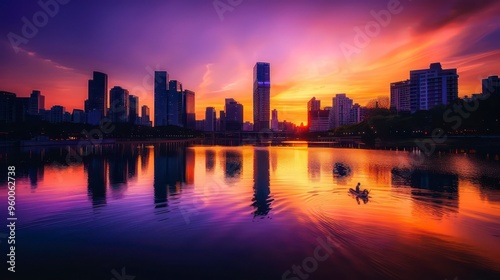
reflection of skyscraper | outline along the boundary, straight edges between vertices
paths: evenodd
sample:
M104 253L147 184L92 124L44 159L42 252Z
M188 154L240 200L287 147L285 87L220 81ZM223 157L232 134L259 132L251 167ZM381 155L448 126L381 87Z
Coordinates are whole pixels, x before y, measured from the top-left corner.
M243 158L242 153L239 151L225 151L224 155L225 159L225 177L228 178L239 178L241 174L242 170L242 166Z
M30 180L31 188L35 189L37 187L38 181L43 180L44 174L44 167L42 166L36 166L29 169L29 176Z
M155 146L154 161L154 186L155 208L167 207L168 195L173 196L177 195L181 187L186 181L186 147L177 145L172 146L169 144L158 144Z
M253 103L253 111L254 127L254 131L260 131L269 129L270 114L270 90L271 86L270 79L270 63L259 62L254 66Z
M103 157L99 156L90 156L86 167L87 171L88 179L87 181L88 185L88 195L92 200L93 207L98 207L106 204L106 187L107 183L106 176L106 163Z
M192 149L186 149L186 173L185 177L186 183L190 185L194 184L195 172L195 151Z
M308 152L308 176L310 181L319 181L321 177L321 164L319 159L318 154L314 154L313 150L309 149Z
M255 150L254 155L254 196L252 200L252 205L255 209L254 213L253 211L254 216L267 216L271 209L271 203L273 200L270 196L270 171L269 150Z
M212 150L207 150L205 151L205 155L206 171L208 172L212 172L214 171L215 163L215 158L216 156L214 151Z
M113 156L109 159L109 180L111 189L114 194L120 196L127 187L127 163L126 159L124 159L122 155L116 151L117 155Z
M148 169L150 153L150 149L148 147L144 147L141 151L141 168L143 172Z

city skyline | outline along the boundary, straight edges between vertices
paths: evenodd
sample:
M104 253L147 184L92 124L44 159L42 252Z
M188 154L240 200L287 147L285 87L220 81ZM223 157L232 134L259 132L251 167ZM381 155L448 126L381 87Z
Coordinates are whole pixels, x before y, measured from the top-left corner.
M348 5L334 0L315 5L298 1L283 5L279 3L245 2L224 14L222 20L210 1L202 3L162 3L158 1L147 7L138 3L121 6L106 4L96 10L93 3L72 2L60 6L59 12L25 44L20 44L16 54L8 37L4 36L0 44L3 66L0 72L2 90L15 93L20 97L26 97L36 88L46 96L47 109L61 102L68 110L83 109L82 100L86 99L88 74L95 70L109 74L109 87L118 85L129 90L131 95L138 96L142 103L153 109L154 97L152 88L155 70L167 69L197 94L196 114L203 117L206 106L212 106L219 110L225 97L233 97L244 105L244 121L252 120L252 99L251 94L252 72L249 66L258 61L266 61L272 64L272 108L280 111L280 118L296 123L307 122L307 113L303 106L313 96L324 100L339 92L346 92L361 106L380 95L389 96L388 84L406 79L410 69L424 69L431 63L440 61L444 67L459 69L459 97L480 92L479 80L500 72L495 63L500 57L497 20L500 4L494 1L479 3L455 2L451 4L426 1L411 2L401 1L388 20L380 16L388 7L387 3L360 1L358 5ZM9 3L9 12L0 28L3 34L22 34L23 16L30 20L41 7L35 3ZM356 47L357 30L364 30L367 23L378 19L380 29L376 36L370 36L361 49ZM173 22L182 22L180 26L164 24L164 17L157 17L165 9ZM264 13L261 22L254 24L252 14L257 11ZM346 55L341 46L356 46L354 53ZM194 21L185 21L187 14L199 18ZM113 46L126 41L125 47L118 50ZM92 21L86 16L85 11L93 11ZM181 44L168 44L173 36ZM116 29L127 29L131 32L111 32ZM165 26L158 36L157 25ZM198 36L196 30L206 30ZM93 42L115 42L110 44Z

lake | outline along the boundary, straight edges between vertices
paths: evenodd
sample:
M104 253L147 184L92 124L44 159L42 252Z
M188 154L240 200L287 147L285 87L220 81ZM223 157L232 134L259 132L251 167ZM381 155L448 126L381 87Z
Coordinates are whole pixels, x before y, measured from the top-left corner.
M500 279L500 163L498 154L437 153L428 157L419 152L309 147L306 143L287 146L257 147L192 146L176 143L106 145L89 149L81 159L64 166L70 147L5 150L1 153L0 196L0 218L7 225L7 166L16 166L16 274L8 272L6 279L102 279L128 280L165 279ZM2 274L7 272L7 229L2 225L0 239ZM348 192L358 184L370 191L368 198L356 197Z

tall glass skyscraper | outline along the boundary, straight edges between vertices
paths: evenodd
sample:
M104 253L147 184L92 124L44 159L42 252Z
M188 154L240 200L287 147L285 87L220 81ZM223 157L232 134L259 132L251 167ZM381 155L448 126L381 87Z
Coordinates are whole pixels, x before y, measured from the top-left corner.
M168 125L167 106L168 96L167 98L168 93L168 89L169 77L167 71L155 71L154 96L154 127L164 126Z
M89 113L93 111L98 112L99 118L98 122L106 115L108 107L108 77L106 74L99 72L93 72L93 79L88 81L88 98L85 102L85 112ZM93 124L99 124L97 123L90 123Z
M269 130L270 112L270 89L271 85L270 80L270 64L263 62L258 62L254 67L254 73L253 96L253 108L254 130L255 131Z

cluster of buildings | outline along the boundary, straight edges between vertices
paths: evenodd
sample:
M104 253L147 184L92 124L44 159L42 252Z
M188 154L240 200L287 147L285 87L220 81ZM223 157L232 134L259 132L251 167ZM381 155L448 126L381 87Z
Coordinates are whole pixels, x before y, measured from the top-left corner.
M271 85L270 64L265 62L257 62L253 69L253 123L243 121L243 105L232 98L225 98L224 109L218 112L214 107L206 107L204 120L196 120L195 109L195 92L185 89L179 81L169 79L169 74L165 71L155 71L154 86L154 127L167 126L176 126L210 132L261 131L279 131L294 132L298 127L292 123L278 120L278 111L270 108L270 93ZM149 107L145 105L139 108L139 97L129 94L128 90L118 86L113 87L108 92L108 76L100 72L93 72L93 77L88 83L88 98L85 102L84 110L74 109L70 114L63 106L57 105L45 110L45 98L40 91L34 90L29 97L18 97L13 93L0 91L0 123L9 123L22 122L39 119L55 123L70 122L97 125L106 117L115 123L128 123L137 125L152 126ZM449 105L458 99L458 78L457 69L443 69L440 63L432 63L428 69L411 70L409 79L390 84L390 102L391 110L412 113L423 110L427 110L440 105ZM314 97L306 104L309 132L324 132L341 126L359 123L364 120L369 109L353 102L344 92L332 98L332 103L322 108L321 101ZM500 79L496 76L491 76L482 81L482 91L464 99L472 100L486 94L500 94Z
M7 92L0 92L0 123L16 123L41 120L53 123L61 123L65 122L98 125L105 117L116 123L129 123L138 125L151 126L150 113L149 107L145 105L139 110L139 97L129 94L129 91L118 86L113 87L109 92L108 97L108 77L105 73L94 72L93 77L88 83L88 98L84 103L84 110L78 109L74 109L71 113L66 111L66 107L59 105L52 106L49 110L45 108L45 98L39 90L34 90L29 97L17 97L16 94Z
M424 110L428 110L440 105L447 105L451 104L458 99L458 78L457 69L443 69L440 63L432 63L428 69L414 70L410 71L410 78L406 80L391 83L390 88L391 109L401 112L408 112L412 113ZM500 79L496 76L491 76L482 80L482 93L475 93L470 97L465 97L464 100L470 100L479 97L483 94L500 94Z
M307 104L309 132L321 132L330 130L344 125L355 124L362 121L362 107L358 104L353 104L353 100L347 97L345 93L341 93L332 98L331 106L326 106L321 109L321 101L313 97Z

